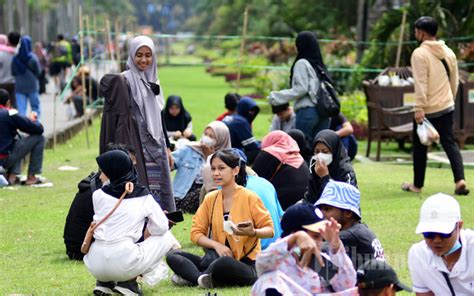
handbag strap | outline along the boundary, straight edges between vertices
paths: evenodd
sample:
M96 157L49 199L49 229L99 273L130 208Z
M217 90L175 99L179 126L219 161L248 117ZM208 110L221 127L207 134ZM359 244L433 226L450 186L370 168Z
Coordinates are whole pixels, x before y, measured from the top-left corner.
M98 223L93 226L92 231L95 231L95 229L107 220L114 212L118 207L126 195L132 193L134 189L134 184L131 182L127 182L125 186L125 189L118 201L109 213L106 214L104 218L101 219Z
M215 206L220 190L217 193L215 198L213 204L211 211L211 214L209 223L209 227L208 238L211 238L212 230L212 223L214 210Z
M453 288L452 284L447 273L442 271L441 272L442 274L445 279L450 290L452 296L456 296L456 295Z
M447 73L448 78L450 81L450 72L449 68L445 59L444 58L440 60L442 63Z
M274 177L280 169L283 164L281 161L279 164L272 175L269 180L271 182Z

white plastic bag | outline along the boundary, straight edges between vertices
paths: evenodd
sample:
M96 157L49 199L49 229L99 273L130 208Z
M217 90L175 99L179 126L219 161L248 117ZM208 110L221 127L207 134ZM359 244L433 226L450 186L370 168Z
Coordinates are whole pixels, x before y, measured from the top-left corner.
M156 286L159 282L168 278L168 273L169 269L167 264L162 260L161 260L155 268L149 272L143 274L143 282L149 286L152 287Z
M437 143L438 145L440 141L440 137L439 134L432 124L425 118L421 124L418 124L417 129L417 133L421 143L424 145L428 146L432 144L433 143Z

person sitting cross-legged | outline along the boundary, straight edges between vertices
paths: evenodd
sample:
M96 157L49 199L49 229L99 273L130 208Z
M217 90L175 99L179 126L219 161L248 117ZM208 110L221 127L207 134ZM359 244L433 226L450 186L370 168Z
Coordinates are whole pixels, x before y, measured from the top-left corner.
M41 183L42 181L37 175L42 172L43 155L44 149L45 139L43 135L44 129L42 125L37 120L37 114L32 112L29 118L18 113L18 111L10 108L10 101L8 92L4 89L0 89L0 164L7 172L7 179L10 185L19 182L18 176L21 172L21 160L30 153L30 158L27 179L23 184L30 185ZM29 135L27 136L19 136L18 130Z
M208 289L214 286L248 286L253 284L257 278L255 267L255 259L261 248L260 239L272 237L274 233L272 219L260 198L253 192L245 188L246 179L245 163L240 161L240 155L231 149L224 149L215 153L211 158L211 164L212 176L215 182L221 189L208 193L193 218L191 230L191 238L192 242L206 249L206 255L202 257L186 252L178 250L167 255L166 261L175 274L172 278L172 282L178 285L193 285Z

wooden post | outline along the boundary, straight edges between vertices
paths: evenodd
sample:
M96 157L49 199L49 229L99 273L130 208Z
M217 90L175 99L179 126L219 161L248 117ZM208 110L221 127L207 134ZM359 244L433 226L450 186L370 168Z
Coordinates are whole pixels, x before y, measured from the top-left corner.
M84 91L85 85L85 74L83 70L81 74L81 75L83 91L82 90L83 104L83 119L86 135L87 148L90 149L90 145L88 131L88 124L87 120L86 111L87 99L85 89ZM83 23L82 6L83 5L79 6L79 18L80 36L79 34L80 40L80 44L81 66L84 66L84 36Z
M240 52L238 63L237 83L236 84L236 93L238 93L239 92L241 75L241 66L243 58L245 43L246 36L247 32L248 18L248 11L249 7L248 4L245 8L244 17L243 30L241 39Z
M87 34L88 40L88 62L89 72L88 83L89 81L88 88L88 96L91 103L92 101L92 47L91 42L92 38L91 37L90 30L89 17L85 15L86 27ZM95 131L93 121L91 125L92 131L92 137L94 141L95 139Z
M115 64L115 59L113 46L111 46L112 44L112 39L110 29L110 24L108 18L106 18L106 23L107 41L107 47L110 53L110 57L113 64Z
M121 29L120 28L120 20L118 17L115 21L114 26L115 36L114 40L115 40L114 44L115 48L115 52L118 69L119 72L121 72L121 57L119 46L119 41Z
M404 37L404 32L406 20L407 12L406 8L403 13L402 20L402 22L400 32L398 45L397 50L396 62L395 67L397 68L399 67L401 54L402 44Z
M57 122L57 97L58 93L55 91L53 95L53 151L55 151L55 149L57 141L56 120Z

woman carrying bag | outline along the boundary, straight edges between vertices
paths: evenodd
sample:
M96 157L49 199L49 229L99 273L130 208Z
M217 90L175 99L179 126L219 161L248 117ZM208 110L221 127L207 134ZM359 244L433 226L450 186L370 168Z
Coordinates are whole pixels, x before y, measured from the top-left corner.
M320 69L327 72L316 35L312 32L304 31L298 34L295 42L298 54L291 68L290 81L290 89L286 89L278 91L272 91L269 96L269 101L272 106L277 106L285 104L292 100L295 100L294 109L296 113L296 128L302 131L305 135L308 141L311 141L319 131L329 128L331 118L319 116L315 99L321 84L317 74Z
M198 210L193 218L191 233L191 240L196 244L206 249L206 255L202 258L193 254L181 251L175 251L167 256L167 263L175 273L171 279L176 285L198 285L203 288L210 288L214 286L251 286L257 279L257 274L255 268L255 259L261 248L259 239L273 237L273 224L269 213L264 206L260 198L254 193L244 188L246 180L245 163L240 160L239 154L231 149L227 149L216 152L211 158L211 167L213 180L221 189L208 193Z
M124 295L142 295L135 279L141 274L146 282L155 276L154 272L160 268L160 263L167 252L180 247L178 242L168 229L168 220L160 207L149 193L147 188L138 184L136 172L130 158L125 152L118 150L112 150L101 155L96 159L101 171L101 180L106 185L93 193L94 221L98 226L93 232L94 240L84 258L84 264L97 281L94 291L94 295L110 295L114 292ZM146 238L143 242L137 243L143 234L145 220L147 222L145 233ZM124 194L122 202L118 203L119 198ZM125 194L126 188L130 193Z

